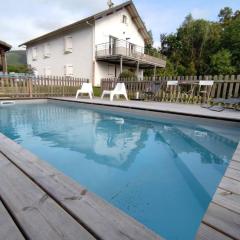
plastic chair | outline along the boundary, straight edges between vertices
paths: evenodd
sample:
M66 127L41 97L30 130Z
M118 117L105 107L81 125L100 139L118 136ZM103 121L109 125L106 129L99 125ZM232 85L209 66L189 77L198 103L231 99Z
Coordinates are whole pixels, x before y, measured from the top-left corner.
M123 83L117 83L114 89L115 90L110 91L108 90L104 90L101 97L103 99L104 96L106 95L110 95L110 101L113 101L115 95L118 96L122 95L123 96L127 99L125 100L128 100L128 98L125 84Z
M93 88L91 83L83 83L81 89L78 90L76 94L76 99L77 99L79 94L88 94L91 100L93 97Z

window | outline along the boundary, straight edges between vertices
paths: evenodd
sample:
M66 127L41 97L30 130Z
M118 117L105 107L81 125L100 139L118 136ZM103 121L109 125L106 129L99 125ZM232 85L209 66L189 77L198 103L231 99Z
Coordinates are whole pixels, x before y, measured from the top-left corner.
M37 49L38 48L34 47L32 49L32 60L35 61L37 60Z
M73 65L69 64L66 64L64 67L64 75L70 77L74 76L73 75Z
M44 70L44 75L46 76L50 76L51 74L51 68L49 67L45 67Z
M127 24L127 16L126 15L122 15L122 23Z
M50 56L50 44L49 43L45 43L44 46L44 58L49 58Z
M66 36L64 39L64 53L72 53L73 49L72 38L71 36Z

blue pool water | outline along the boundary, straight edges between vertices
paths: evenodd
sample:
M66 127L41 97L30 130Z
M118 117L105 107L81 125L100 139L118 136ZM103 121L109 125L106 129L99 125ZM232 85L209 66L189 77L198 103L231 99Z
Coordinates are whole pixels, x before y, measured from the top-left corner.
M240 128L206 125L187 121L183 123L160 119L152 121L115 113L111 113L84 108L79 106L52 102L50 103L28 104L21 104L12 106L0 107L0 131L7 136L28 149L79 183L130 215L160 235L168 239L193 239L199 226L200 222L232 156L239 140Z

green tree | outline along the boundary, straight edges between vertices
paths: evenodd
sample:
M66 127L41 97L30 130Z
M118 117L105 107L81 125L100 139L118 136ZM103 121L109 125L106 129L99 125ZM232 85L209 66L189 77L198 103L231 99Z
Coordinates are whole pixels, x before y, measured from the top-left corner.
M222 23L226 23L231 20L232 16L233 16L233 12L231 8L227 7L226 7L222 9L221 9L218 15L219 19L220 22Z
M231 61L232 55L229 50L224 49L219 51L211 57L211 64L212 74L220 74L224 75L229 74L233 74L235 71L236 70L234 66L233 67Z
M222 48L228 49L231 52L232 56L232 63L236 68L237 73L239 74L240 72L240 15L239 13L235 15L229 23L223 30L222 36L221 39L221 44Z

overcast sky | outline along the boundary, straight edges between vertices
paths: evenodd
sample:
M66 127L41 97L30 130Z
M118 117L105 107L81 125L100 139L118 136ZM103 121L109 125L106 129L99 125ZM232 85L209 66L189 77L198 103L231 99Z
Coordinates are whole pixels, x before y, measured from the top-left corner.
M0 20L0 39L7 42L12 45L15 50L21 43L43 34L61 27L103 10L107 7L107 0L20 0L1 0L0 9L1 9ZM240 8L240 0L163 0L135 0L134 2L141 16L149 29L151 29L153 33L156 45L158 45L160 33L166 33L175 32L178 27L182 22L187 14L192 13L194 18L203 18L211 20L217 20L217 16L220 9L226 6L232 7L234 11ZM116 5L125 1L121 0L112 0Z

